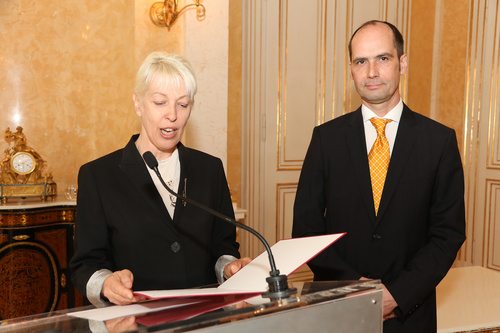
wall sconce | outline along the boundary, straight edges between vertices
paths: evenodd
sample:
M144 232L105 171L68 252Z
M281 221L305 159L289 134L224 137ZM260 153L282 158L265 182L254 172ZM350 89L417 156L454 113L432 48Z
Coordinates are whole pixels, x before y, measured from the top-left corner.
M196 7L197 11L197 19L202 20L205 16L205 7L199 2L202 0L195 0L195 3L190 4L185 6L178 11L177 8L178 0L164 0L166 1L155 2L151 7L150 11L150 15L152 22L156 25L160 27L165 27L169 30L176 20L181 13L190 7Z

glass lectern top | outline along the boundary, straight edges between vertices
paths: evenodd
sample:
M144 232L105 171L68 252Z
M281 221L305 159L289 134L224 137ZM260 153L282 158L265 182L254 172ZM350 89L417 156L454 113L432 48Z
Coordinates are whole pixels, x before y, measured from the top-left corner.
M274 314L313 306L318 304L343 300L369 294L377 294L370 302L374 304L381 301L381 283L377 280L371 281L337 281L289 283L291 287L297 288L297 293L287 298L272 300L258 296L228 295L211 299L205 298L193 301L163 310L156 310L138 315L121 317L103 321L73 317L72 313L96 308L90 306L25 317L11 319L0 322L0 332L42 332L46 333L83 332L172 332L209 331L214 328L219 331L228 325L247 320L264 318ZM152 300L141 304L151 305L152 309L165 300Z

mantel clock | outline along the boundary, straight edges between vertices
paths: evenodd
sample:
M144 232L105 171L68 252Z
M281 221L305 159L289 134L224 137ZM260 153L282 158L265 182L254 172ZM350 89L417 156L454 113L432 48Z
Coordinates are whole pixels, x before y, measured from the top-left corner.
M35 150L27 145L27 140L22 127L18 126L15 133L8 128L6 129L4 138L9 144L13 141L13 146L5 150L5 157L0 163L0 196L2 203L6 203L8 198L18 198L39 197L43 200L56 195L56 185L52 179L52 175L44 176L42 172L45 166L45 162Z

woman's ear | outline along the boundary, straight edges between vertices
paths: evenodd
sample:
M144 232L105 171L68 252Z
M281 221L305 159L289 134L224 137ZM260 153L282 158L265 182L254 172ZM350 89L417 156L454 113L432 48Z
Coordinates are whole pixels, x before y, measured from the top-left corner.
M137 93L134 93L133 96L135 111L137 115L137 116L141 117L142 115L142 108L141 101Z

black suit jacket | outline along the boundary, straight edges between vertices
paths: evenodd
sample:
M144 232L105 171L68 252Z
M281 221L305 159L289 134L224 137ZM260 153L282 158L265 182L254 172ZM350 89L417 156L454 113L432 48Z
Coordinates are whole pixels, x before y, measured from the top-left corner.
M76 223L75 253L70 265L73 272L73 281L80 292L85 296L87 282L95 271L105 268L112 271L130 269L134 275L134 290L170 289L194 287L217 282L214 267L219 256L227 254L239 257L235 227L190 204L184 205L179 199L172 220L135 145L136 135L129 142L126 147L82 166L78 178L78 195ZM221 160L178 143L181 168L180 181L178 192L223 214L234 217L230 195Z
M465 237L465 219L463 171L455 134L453 130L411 111L405 104L399 125L379 209L379 215L375 215L361 108L315 128L301 172L294 208L293 237L348 232L345 236L314 259L309 264L317 280L341 280L358 279L362 276L381 280L392 294L399 306L396 310L398 318L384 322L384 332L436 332L436 317L435 288L450 268Z

